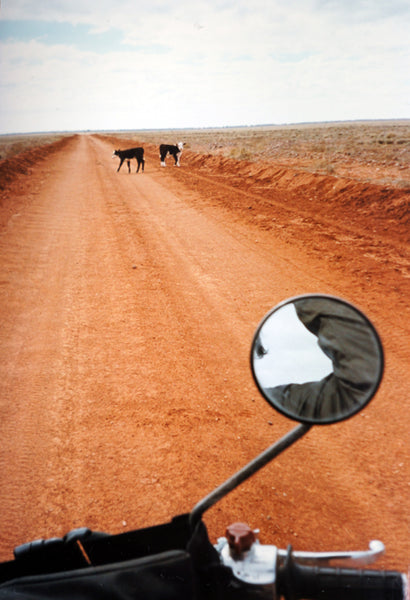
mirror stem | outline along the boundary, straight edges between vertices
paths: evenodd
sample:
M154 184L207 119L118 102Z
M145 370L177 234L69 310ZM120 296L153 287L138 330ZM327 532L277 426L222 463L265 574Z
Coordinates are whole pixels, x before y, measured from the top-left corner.
M304 424L300 424L267 449L233 476L226 481L200 501L192 510L190 516L190 523L192 531L200 520L205 512L226 495L263 467L281 453L306 434L312 425Z

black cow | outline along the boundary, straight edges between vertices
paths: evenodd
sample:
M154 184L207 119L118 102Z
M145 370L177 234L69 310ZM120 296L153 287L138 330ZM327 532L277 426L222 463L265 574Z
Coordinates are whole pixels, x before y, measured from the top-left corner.
M159 148L161 164L162 168L166 166L165 161L166 156L169 154L173 156L175 161L175 166L180 166L179 160L181 155L184 144L183 142L179 142L179 143L175 145L161 144Z
M133 148L124 150L114 150L112 157L118 156L120 159L120 163L117 172L119 171L124 161L127 160L127 162L129 173L132 171L130 165L131 159L135 158L138 162L138 166L136 172L138 173L141 165L142 167L142 172L144 172L144 167L145 163L144 156L144 148L140 147Z

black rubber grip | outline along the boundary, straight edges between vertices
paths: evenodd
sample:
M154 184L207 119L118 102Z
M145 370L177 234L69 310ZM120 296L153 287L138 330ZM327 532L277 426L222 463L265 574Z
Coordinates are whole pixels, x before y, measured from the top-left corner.
M287 560L286 564L278 571L278 590L286 600L405 600L405 594L406 590L405 579L401 573L390 571L322 568L324 567L310 567L297 565L293 560Z

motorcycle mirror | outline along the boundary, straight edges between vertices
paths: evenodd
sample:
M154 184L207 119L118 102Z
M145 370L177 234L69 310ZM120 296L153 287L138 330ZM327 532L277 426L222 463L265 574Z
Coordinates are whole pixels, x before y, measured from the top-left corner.
M326 295L305 295L288 299L274 308L265 316L256 330L251 348L251 369L256 384L265 399L278 411L291 419L310 424L331 424L349 418L364 408L375 394L382 379L384 365L383 348L375 327L361 311L351 304L339 298Z

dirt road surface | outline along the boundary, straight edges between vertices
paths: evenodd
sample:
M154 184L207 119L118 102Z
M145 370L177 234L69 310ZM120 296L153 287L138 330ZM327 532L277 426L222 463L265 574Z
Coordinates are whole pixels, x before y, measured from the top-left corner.
M1 192L0 281L1 336L0 449L0 560L11 559L13 547L35 538L59 536L80 525L115 533L169 520L175 514L190 511L195 503L295 425L272 410L259 395L252 380L248 356L254 330L268 309L289 296L320 291L349 299L367 313L379 330L386 351L385 377L374 401L359 415L343 424L313 428L307 436L210 510L205 517L213 542L230 522L243 520L260 529L262 542L308 550L365 549L370 539L383 539L388 551L378 566L406 571L409 563L409 309L408 193L339 182L305 180L294 187L289 172L274 177L265 167L183 153L181 168L160 168L157 148L146 146L146 173L128 174L126 163L117 174L118 160L111 160L115 139L96 135L77 135L58 143L28 169L21 158L7 165L9 176Z

